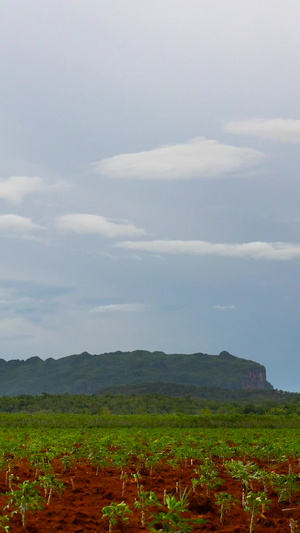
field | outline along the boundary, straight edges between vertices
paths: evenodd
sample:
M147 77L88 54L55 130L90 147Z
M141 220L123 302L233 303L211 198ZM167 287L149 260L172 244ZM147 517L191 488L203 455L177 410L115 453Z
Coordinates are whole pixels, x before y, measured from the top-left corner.
M145 531L188 532L218 531L223 532L262 532L267 531L296 533L300 524L300 488L299 484L300 458L300 429L236 428L159 428L43 427L21 426L21 417L16 427L8 427L8 417L2 425L0 440L0 531L21 532L103 532L108 531L135 533Z

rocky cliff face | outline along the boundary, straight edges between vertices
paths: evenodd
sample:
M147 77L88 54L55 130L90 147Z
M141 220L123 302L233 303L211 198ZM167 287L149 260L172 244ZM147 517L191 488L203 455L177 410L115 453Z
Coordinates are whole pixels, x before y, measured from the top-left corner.
M266 370L264 366L260 365L260 367L258 368L252 368L247 370L247 375L245 379L242 383L242 388L245 389L271 389L273 388L271 384L267 381L266 376Z

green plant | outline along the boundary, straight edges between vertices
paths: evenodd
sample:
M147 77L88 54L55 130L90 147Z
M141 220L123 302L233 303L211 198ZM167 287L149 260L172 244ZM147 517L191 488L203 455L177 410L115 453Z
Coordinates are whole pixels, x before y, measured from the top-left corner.
M138 470L136 473L130 475L133 477L135 484L136 482L137 491L139 494L140 488L140 480L142 477L139 472Z
M41 453L37 454L33 457L31 461L35 468L35 477L37 478L39 474L39 472L44 472L44 473L53 471L53 468L51 464L52 457L51 453L47 452L46 452L42 454Z
M252 490L252 482L257 474L258 469L257 465L251 462L245 463L239 460L233 460L225 463L225 467L227 471L234 479L238 479L242 481L243 486L248 492L249 488Z
M216 502L220 507L220 521L223 525L224 521L225 514L229 513L230 510L232 506L236 503L238 503L238 500L228 493L226 492L219 492L221 493L215 495Z
M218 470L216 470L214 462L206 459L203 463L199 468L194 470L196 474L198 474L199 478L192 478L193 490L199 484L206 489L207 496L211 495L210 494L210 490L214 489L223 484L222 480L220 479Z
M245 510L251 514L249 532L250 533L254 532L254 520L256 515L260 512L263 514L268 507L272 500L269 500L264 492L259 492L255 493L251 491L247 495L245 501Z
M61 461L64 467L65 472L73 466L72 460L69 455L64 455L61 457Z
M1 515L0 518L0 528L4 530L7 533L9 533L10 529L9 523L10 519L8 515Z
M51 474L49 473L39 477L38 481L42 485L44 489L44 493L47 503L47 505L49 505L51 497L54 491L56 491L60 496L65 488L65 487L62 481L56 478L55 474Z
M22 526L26 526L26 521L27 511L33 511L37 509L42 509L45 503L45 499L40 496L37 486L38 482L37 481L31 482L27 480L19 486L19 489L11 489L11 492L6 494L9 496L9 500L7 504L4 509L8 508L13 507L14 509L11 514L20 513L22 518Z
M160 506L157 496L154 491L144 491L143 488L144 488L141 484L140 490L138 494L138 499L135 500L135 508L140 509L141 509L141 521L142 527L145 527L146 521L146 508L150 506L155 505Z
M194 520L182 518L181 514L187 511L188 503L188 492L184 491L183 495L178 501L174 495L166 495L166 501L167 511L163 511L157 514L152 522L148 526L149 530L153 532L182 533L188 533L192 531L195 524L203 524L207 522L202 519Z
M130 522L129 521L128 513L129 514L133 513L129 508L125 502L118 503L113 502L108 506L102 507L102 518L107 519L109 524L109 533L113 532L113 526L117 524L120 521L126 523Z
M257 481L261 481L263 485L263 489L266 494L268 490L268 485L270 482L272 478L272 473L269 472L264 469L261 469L257 468L257 469L253 474L253 479L256 479Z
M109 464L109 462L106 457L103 456L102 453L93 452L89 454L88 457L92 465L96 467L96 475L100 474L99 473L100 468L104 468L108 466Z
M291 471L289 474L282 475L278 474L273 474L272 479L273 483L275 486L278 493L278 502L285 501L292 503L292 499L293 495L299 488L299 477Z

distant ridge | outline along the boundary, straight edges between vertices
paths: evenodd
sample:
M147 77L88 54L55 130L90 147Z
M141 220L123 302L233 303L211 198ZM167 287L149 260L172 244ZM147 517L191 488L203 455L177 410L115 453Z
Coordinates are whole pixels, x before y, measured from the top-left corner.
M92 355L87 352L72 355L58 359L49 358L44 361L36 356L25 360L14 360L6 361L0 358L0 395L13 396L23 394L35 395L45 392L51 394L95 394L111 387L130 386L131 390L136 386L144 384L155 383L174 384L178 386L184 386L186 392L188 387L215 387L234 390L273 389L272 385L266 380L266 368L259 363L234 356L227 351L223 351L218 355L210 355L202 353L186 354L167 354L159 351L151 352L143 350L137 350L130 352L115 352Z

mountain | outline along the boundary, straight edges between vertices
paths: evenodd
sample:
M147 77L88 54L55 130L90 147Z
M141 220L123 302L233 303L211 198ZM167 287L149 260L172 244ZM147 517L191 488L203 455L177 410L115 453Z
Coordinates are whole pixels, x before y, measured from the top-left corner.
M166 354L162 352L152 352L140 350L130 352L117 352L92 355L86 352L56 359L50 358L43 360L36 356L25 360L14 360L6 361L0 358L0 395L13 396L23 394L35 395L44 392L51 394L94 394L110 387L116 387L128 385L133 386L147 383L165 383L188 386L207 387L220 387L226 389L273 389L272 385L266 380L266 372L265 367L256 362L234 356L225 351L217 355L210 355L201 353L187 354Z

